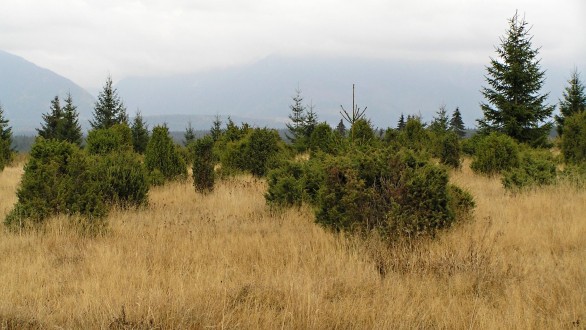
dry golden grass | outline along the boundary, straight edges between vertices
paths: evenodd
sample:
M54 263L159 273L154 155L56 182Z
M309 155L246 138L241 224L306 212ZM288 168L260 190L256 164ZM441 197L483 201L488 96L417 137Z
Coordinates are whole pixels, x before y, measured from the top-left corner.
M435 239L386 247L374 238L364 241L333 234L314 224L311 210L303 209L274 214L266 208L263 197L264 183L245 177L219 183L214 193L207 196L196 195L190 183L175 183L151 191L149 209L116 212L111 213L109 231L101 237L84 237L64 218L52 219L45 230L20 233L0 232L0 328L296 328L300 329L349 328L557 328L583 327L586 317L586 193L567 187L553 187L515 196L505 193L498 180L479 177L465 169L453 174L453 180L473 193L478 203L474 219L441 234ZM4 217L16 199L14 194L22 169L10 167L0 174L0 218Z

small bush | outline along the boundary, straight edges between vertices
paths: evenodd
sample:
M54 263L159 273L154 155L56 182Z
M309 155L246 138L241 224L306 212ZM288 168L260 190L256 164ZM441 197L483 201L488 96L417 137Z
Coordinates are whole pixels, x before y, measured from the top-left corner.
M79 214L92 219L103 217L107 212L107 206L104 202L99 183L91 178L91 163L89 159L76 145L66 142L38 138L32 148L29 161L25 166L21 184L17 191L18 202L5 219L5 224L10 227L22 226L27 222L40 223L49 216L57 214Z
M191 145L193 161L192 173L193 177L195 190L198 192L203 193L211 192L214 187L215 176L214 171L214 161L213 150L214 142L211 136L207 136L197 140Z
M519 167L513 168L503 172L502 183L506 190L516 191L532 187L539 187L554 184L557 178L556 163L551 153L546 150L541 151L528 149L522 152L520 159L521 159Z
M153 131L145 152L145 165L149 173L153 173L154 171L158 171L162 174L166 181L168 180L187 179L187 165L180 155L178 148L173 141L166 126L156 126ZM151 182L160 182L156 178L155 180L151 180ZM150 175L151 177L155 177L159 175Z
M243 171L248 172L257 177L264 177L270 169L275 167L279 161L279 157L286 153L284 145L278 134L275 130L264 128L262 129L256 128L249 131L243 139L227 143L226 148L221 157L222 169L223 173L237 173Z
M440 162L443 164L451 167L457 169L461 167L461 154L460 139L456 133L452 132L445 134L441 140L440 158Z
M86 141L86 149L89 154L98 155L104 155L116 151L121 151L132 150L133 146L132 141L132 131L126 124L116 124L110 128L104 129L96 129L89 131Z
M586 161L586 111L583 111L566 118L565 117L563 134L561 140L562 152L567 163L576 164Z
M472 163L471 164L471 169L475 172L484 174L490 176L502 173L504 171L519 167L520 163L520 154L519 147L515 140L506 135L496 133L492 133L478 141Z
M17 191L18 202L5 219L5 224L10 227L20 227L30 224L39 224L49 217L57 214L78 215L85 218L86 227L96 227L92 223L100 221L114 204L124 207L146 205L148 189L145 172L138 156L131 152L125 151L96 156L89 156L76 145L68 142L38 138L30 153L30 158L25 167L20 187Z

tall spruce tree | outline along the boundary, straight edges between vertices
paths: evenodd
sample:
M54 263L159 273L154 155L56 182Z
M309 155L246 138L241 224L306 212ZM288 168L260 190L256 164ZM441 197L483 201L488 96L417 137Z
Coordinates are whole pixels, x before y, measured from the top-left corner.
M149 133L148 126L144 120L140 111L138 109L132 123L131 128L133 147L134 151L140 154L144 154L146 150L149 140Z
M210 132L211 137L214 142L218 141L221 137L223 133L222 129L221 128L222 122L220 117L217 113L211 127Z
M41 123L41 128L37 129L38 135L46 139L59 139L60 127L62 125L63 115L63 111L61 108L59 97L55 96L51 103L49 111L47 114L43 114L42 116L44 123Z
M12 143L12 129L9 125L8 119L4 117L4 109L0 103L0 171L2 171L6 165L10 163L12 159L12 151L11 147Z
M128 125L128 118L125 107L118 94L117 89L114 88L112 80L109 75L103 88L103 89L98 96L98 99L94 107L94 119L90 120L90 124L93 129L109 128L116 124L124 124Z
M306 113L305 115L306 108L303 102L303 98L301 95L301 90L296 88L296 94L292 97L293 103L289 107L291 111L289 118L291 122L286 124L286 128L290 131L286 136L293 144L295 144L302 139L305 134L304 129L305 131Z
M556 115L557 129L558 134L562 136L565 118L569 117L575 114L586 110L586 95L584 91L584 86L580 79L579 72L575 69L572 73L570 80L568 80L568 84L563 93L563 100L559 100L559 105L560 115Z
M457 134L460 138L462 138L466 135L464 122L463 121L462 116L458 107L457 106L451 117L449 127L450 125L450 130Z
M487 68L488 74L485 78L490 87L482 87L482 93L487 102L480 105L485 117L478 120L479 128L485 132L497 131L508 135L520 142L536 146L546 145L547 137L552 127L552 123L547 121L551 116L555 106L544 105L549 94L540 94L539 92L544 83L545 72L540 68L540 60L536 58L540 50L532 48L532 38L529 34L530 29L527 22L516 14L509 21L509 27L505 36L500 38L501 44L496 50L499 59L491 59L491 64Z
M79 123L79 113L77 112L77 108L73 103L72 97L69 92L65 100L65 104L62 110L62 118L61 123L58 127L58 139L60 139L80 146L82 141L82 134L81 127Z

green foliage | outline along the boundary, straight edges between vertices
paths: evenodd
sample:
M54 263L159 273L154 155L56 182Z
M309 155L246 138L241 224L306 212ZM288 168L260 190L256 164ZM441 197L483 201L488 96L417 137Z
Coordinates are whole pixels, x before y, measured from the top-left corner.
M334 153L336 146L336 139L333 132L331 128L328 124L324 122L317 125L313 131L310 137L309 142L309 148L313 154L314 153L320 151L327 153Z
M40 223L48 217L57 214L79 214L92 218L100 218L108 212L101 194L99 181L93 180L91 172L92 164L88 157L76 146L67 142L55 140L46 140L41 137L37 140L30 153L30 159L25 166L21 184L17 191L18 202L15 207L8 215L5 220L6 226L22 226L28 221L35 223Z
M0 104L0 171L2 171L6 165L10 164L12 160L13 153L11 148L12 140L12 128L8 125L9 121L4 116L4 110Z
M185 162L182 158L178 149L175 145L166 126L155 126L145 152L145 165L150 174L157 170L162 174L166 181L168 180L185 179L187 176L187 166ZM154 180L153 183L160 182L159 180Z
M554 110L554 106L543 105L549 94L539 94L540 90L544 83L545 71L541 70L537 56L540 50L532 48L528 24L516 14L509 20L509 29L505 36L501 38L501 45L496 50L500 59L491 59L491 65L487 67L488 74L486 79L490 87L483 87L482 94L488 103L480 104L485 117L478 121L480 129L488 133L494 131L503 133L522 143L526 143L532 146L542 146L547 144L547 137L553 125L547 121Z
M59 214L84 216L90 222L96 222L105 216L113 205L124 207L139 206L147 203L148 187L144 168L140 160L135 154L128 151L121 151L104 155L95 156L87 155L76 145L65 141L47 140L39 137L32 148L29 161L25 166L21 184L17 192L18 202L5 219L5 224L10 227L20 227L30 224L39 224L49 217Z
M413 150L419 152L429 148L430 142L430 138L428 133L425 129L425 125L421 121L420 117L415 117L409 116L405 124L405 126L400 132L398 138L399 145L405 148Z
M493 132L489 135L482 138L477 144L471 167L474 172L480 173L491 176L502 173L502 172L510 169L519 167L520 163L520 156L519 147L515 140L506 135Z
M236 141L227 144L221 157L222 171L232 173L242 171L250 172L253 176L261 177L265 176L269 169L273 167L274 163L278 161L278 155L286 150L276 130L264 128L256 128L251 130L243 139Z
M104 155L116 151L121 151L132 150L133 146L132 142L132 131L126 124L117 124L105 129L94 129L89 132L86 141L86 149L90 155Z
M65 101L65 106L61 107L58 95L51 101L50 112L42 115L44 121L41 125L41 128L37 130L39 136L45 139L54 139L66 141L77 145L81 145L82 139L81 127L78 120L77 107L73 103L72 97L69 93Z
M450 188L446 170L422 160L409 152L391 153L385 150L374 149L363 152L357 150L344 156L331 157L325 161L325 180L320 190L316 216L316 221L326 226L339 230L366 232L375 229L380 231L389 237L394 237L398 235L415 236L426 234L434 234L436 230L448 227L456 220L456 214L462 216L469 213L474 205L471 196L460 189Z
M102 129L109 128L117 124L124 124L128 125L128 117L126 113L126 109L118 94L117 89L113 88L113 83L111 77L108 76L102 91L98 94L98 99L94 107L94 119L90 120L90 124L93 129Z
M149 182L146 169L140 157L135 153L130 150L120 150L104 155L96 156L92 170L93 178L100 183L100 189L103 195L103 200L110 205L117 205L123 207L136 207L146 205L148 201Z
M583 111L565 118L564 133L562 136L561 143L562 152L567 163L579 164L586 161L586 111Z
M192 144L193 156L193 165L192 170L195 190L198 192L203 193L211 192L214 187L215 176L214 171L214 159L213 152L214 140L210 135L197 140Z
M469 156L473 156L476 152L477 147L479 143L483 140L486 135L477 133L468 138L463 139L461 144L463 153Z
M504 171L501 181L505 189L512 191L518 191L532 187L539 187L549 185L556 183L557 173L555 160L551 152L544 150L539 150L527 149L522 152L520 157L521 161L518 167L512 168Z
M185 130L184 135L183 145L186 146L195 141L196 137L194 128L192 126L191 122L188 122L188 125Z
M355 121L350 130L354 133L351 136L351 141L356 144L363 145L369 144L375 141L375 136L374 131L371 124L368 120L362 118Z
M466 134L465 130L465 126L459 109L458 106L453 113L451 120L450 118L449 128L451 131L456 133L460 138L464 138Z
M586 94L584 91L584 86L580 79L578 71L574 70L568 83L570 85L566 87L563 93L563 100L559 101L560 116L556 115L557 129L559 135L563 135L563 129L565 118L569 117L575 114L586 111Z
M210 130L210 134L214 142L219 141L223 134L223 130L221 128L222 122L219 115L216 115L212 124L212 126Z
M451 167L457 169L461 167L461 152L460 139L455 132L451 132L443 135L441 139L440 160L441 163Z
M149 134L148 127L141 114L138 110L131 126L131 131L133 146L134 151L140 154L144 154L149 141Z

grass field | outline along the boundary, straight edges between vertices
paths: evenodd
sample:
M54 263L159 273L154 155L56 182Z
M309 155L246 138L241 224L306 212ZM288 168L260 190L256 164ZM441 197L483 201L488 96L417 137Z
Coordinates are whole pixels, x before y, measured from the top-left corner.
M263 196L265 184L248 176L218 183L214 193L207 196L196 195L190 182L171 184L150 191L150 207L144 210L114 211L109 218L109 229L105 235L94 237L81 236L65 217L52 219L44 230L15 233L0 230L0 328L266 328L326 329L331 328L467 328L583 328L586 324L586 192L563 186L550 187L514 196L505 192L497 179L489 179L474 175L465 166L463 171L453 173L452 180L473 193L477 204L474 219L441 233L436 239L385 246L378 239L359 240L331 233L314 224L312 212L303 208L275 214L266 208ZM15 191L22 173L21 167L9 167L0 174L0 217L4 218L16 200Z

